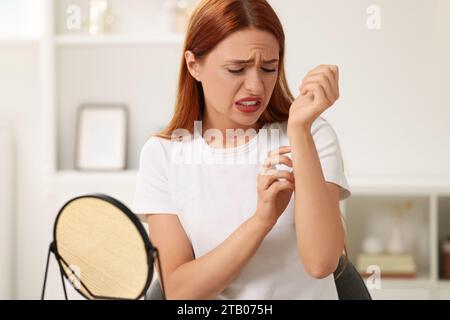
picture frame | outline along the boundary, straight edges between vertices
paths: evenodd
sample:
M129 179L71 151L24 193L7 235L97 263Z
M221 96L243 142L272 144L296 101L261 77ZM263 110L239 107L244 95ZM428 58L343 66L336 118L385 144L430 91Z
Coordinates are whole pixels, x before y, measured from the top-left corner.
M91 171L116 171L125 170L127 166L128 134L128 109L126 105L122 104L99 104L87 103L82 105L78 108L77 119L77 125L75 161L75 167L78 170Z

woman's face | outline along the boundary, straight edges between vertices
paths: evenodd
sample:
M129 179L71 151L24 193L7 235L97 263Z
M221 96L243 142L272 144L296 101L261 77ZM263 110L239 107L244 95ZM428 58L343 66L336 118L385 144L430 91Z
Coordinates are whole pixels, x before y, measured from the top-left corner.
M246 128L255 127L256 122L267 106L271 97L278 75L279 46L277 40L271 33L255 29L245 29L232 34L219 43L209 54L200 61L196 61L194 55L189 51L185 52L186 61L189 69L194 78L201 82L205 96L206 110L203 120L209 127L226 128ZM246 98L252 99L245 102L241 100Z

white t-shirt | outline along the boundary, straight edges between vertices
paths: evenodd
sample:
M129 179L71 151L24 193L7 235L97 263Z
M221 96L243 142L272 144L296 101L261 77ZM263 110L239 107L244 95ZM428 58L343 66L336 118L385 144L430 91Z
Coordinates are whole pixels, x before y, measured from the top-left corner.
M162 213L177 214L185 231L191 242L196 259L217 247L247 219L255 213L257 202L257 179L261 165L267 156L267 152L289 144L287 133L287 122L266 124L248 143L233 148L217 149L207 144L196 128L197 137L189 141L173 141L156 137L150 137L143 147L141 153L137 186L132 209L144 221L146 213ZM264 239L254 255L244 267L240 273L217 298L222 299L338 299L333 274L323 279L316 279L306 272L298 255L294 219L294 195L289 204L278 220L276 224ZM326 120L319 116L312 125L311 132L320 160L325 180L340 185L340 200L348 198L351 193L344 173L340 147L336 133ZM290 168L279 164L278 169L285 170Z

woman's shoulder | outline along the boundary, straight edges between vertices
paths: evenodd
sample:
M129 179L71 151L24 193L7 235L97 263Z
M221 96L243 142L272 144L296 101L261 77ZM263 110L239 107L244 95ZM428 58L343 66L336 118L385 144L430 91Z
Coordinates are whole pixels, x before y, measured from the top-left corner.
M146 157L150 157L154 158L156 157L160 157L164 158L166 156L170 154L171 146L171 140L156 136L152 136L147 139L142 147L141 152L142 155Z
M153 135L146 139L143 148L148 149L159 149L163 146L169 144L165 141L167 140L170 144L170 140L157 136Z
M311 133L313 137L317 137L317 138L337 140L337 136L336 132L333 127L329 121L322 117L318 117L313 123L311 127Z

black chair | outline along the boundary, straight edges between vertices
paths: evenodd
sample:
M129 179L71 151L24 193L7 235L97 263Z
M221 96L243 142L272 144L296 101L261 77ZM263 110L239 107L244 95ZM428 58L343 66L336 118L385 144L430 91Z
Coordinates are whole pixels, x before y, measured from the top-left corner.
M345 258L341 256L338 267L334 273L335 281L339 300L372 300L364 281L352 263L349 261L343 272L342 269L345 263ZM163 300L163 293L158 281L153 281L148 290L146 296L146 300Z
M340 300L372 300L371 296L360 274L351 262L349 260L344 270L339 276L339 274L344 266L345 261L345 257L341 256L337 270L334 272L335 282L339 299Z

